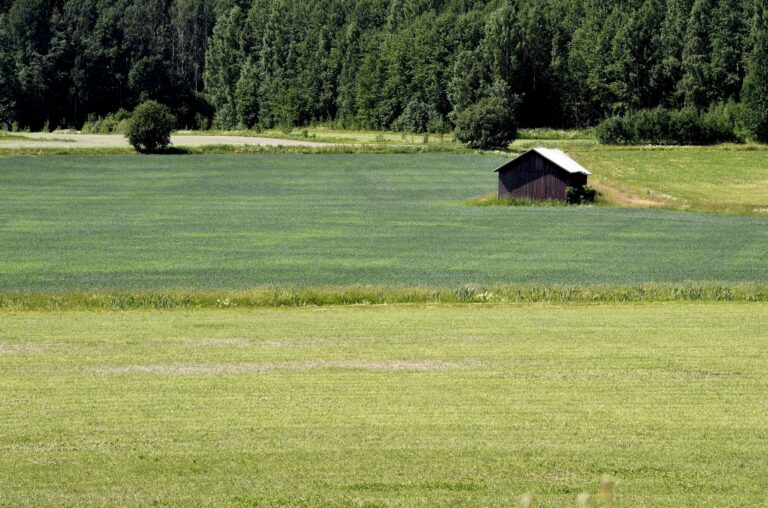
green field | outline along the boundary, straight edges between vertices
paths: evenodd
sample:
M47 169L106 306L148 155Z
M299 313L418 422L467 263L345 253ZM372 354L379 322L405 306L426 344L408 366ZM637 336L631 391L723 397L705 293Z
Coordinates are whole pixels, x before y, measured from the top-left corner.
M768 217L768 152L764 149L741 149L737 147L712 148L689 147L667 149L582 150L575 156L594 172L596 183L605 183L618 186L633 195L659 202L661 206L674 209L734 213L749 213Z
M125 505L367 506L515 506L529 492L544 506L574 506L580 492L596 493L601 475L615 478L615 507L754 506L767 502L768 355L768 197L762 151L719 147L703 149L605 149L580 132L561 142L556 131L534 131L514 146L520 151L529 143L563 147L595 173L592 182L613 193L598 207L471 206L472 201L497 189L493 169L506 159L498 154L314 154L0 157L0 506ZM618 198L651 201L655 208L620 208ZM434 305L329 305L440 301Z
M519 306L509 305L336 307L299 309L97 312L2 312L0 321L0 505L328 505L479 505L514 506L525 492L534 492L544 506L573 506L580 491L595 492L602 473L615 477L617 506L758 506L766 501L768 438L766 398L768 391L768 305L714 304Z
M497 188L493 169L504 159L494 155L417 155L346 155L15 157L0 159L0 293L107 290L170 290L245 289L268 285L312 287L358 284L442 287L470 284L626 284L696 282L768 283L768 217L719 216L643 209L500 207L467 207L466 200Z

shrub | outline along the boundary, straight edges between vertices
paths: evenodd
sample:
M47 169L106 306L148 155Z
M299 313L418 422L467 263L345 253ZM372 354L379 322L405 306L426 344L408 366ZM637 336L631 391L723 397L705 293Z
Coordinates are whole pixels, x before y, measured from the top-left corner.
M467 108L456 116L456 138L460 141L467 144L470 148L483 149L506 149L515 138L517 133L517 127L514 115L507 102L501 99L492 97L483 99L476 104Z
M428 132L438 134L444 134L449 132L453 129L451 125L444 116L439 113L435 111L429 113Z
M596 135L599 142L605 144L624 145L633 144L684 145L709 145L724 142L737 142L741 139L736 135L737 117L735 107L715 106L703 113L691 108L672 111L659 108L629 113L621 117L607 118L596 127Z
M155 101L147 101L136 107L127 127L126 136L133 147L138 151L144 153L161 151L167 148L170 143L170 134L174 126L175 118L167 107Z
M704 130L699 117L696 111L690 108L679 110L675 115L670 115L670 123L671 139L667 140L660 140L658 144L679 144L683 145L696 144L709 144L704 142Z
M588 186L579 186L575 187L568 187L566 190L566 202L574 205L594 203L599 195L599 192L595 189Z
M465 201L465 205L470 206L486 207L495 206L524 207L562 207L567 206L567 203L560 200L542 200L523 197L509 197L499 198L495 192L482 195Z
M420 134L428 131L430 119L430 111L428 105L420 99L414 99L407 104L402 114L393 122L392 126L393 130Z
M595 134L599 142L603 144L614 144L618 145L627 144L631 144L635 138L634 132L626 118L617 116L606 119L597 126L595 130Z
M211 125L211 119L199 112L195 113L195 119L194 124L198 130L206 131L210 129Z
M674 138L670 112L662 108L655 108L636 112L631 123L634 130L635 138L640 144L674 144Z
M102 134L110 134L114 133L125 134L130 115L125 109L121 108L115 112L99 118L95 115L91 114L81 128L81 132L85 133Z
M709 144L714 144L720 142L738 142L743 141L741 137L737 135L737 130L740 119L737 115L737 110L730 110L725 107L716 105L700 115L700 122L702 130L702 138Z

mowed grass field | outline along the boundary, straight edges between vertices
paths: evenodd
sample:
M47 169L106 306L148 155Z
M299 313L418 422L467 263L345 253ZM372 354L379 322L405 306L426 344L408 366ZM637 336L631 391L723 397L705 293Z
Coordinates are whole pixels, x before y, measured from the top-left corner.
M717 213L741 213L768 216L768 151L764 149L750 150L735 146L707 148L694 147L659 149L583 150L577 153L577 158L594 172L596 182L615 186L635 196L655 201L665 207L684 210L698 210Z
M625 284L697 282L760 283L768 282L768 217L682 213L660 210L603 208L471 207L466 200L497 189L496 175L491 171L505 159L497 155L414 155L105 156L9 157L0 159L0 289L1 293L112 290L132 291L242 289L273 285L308 287L353 285L452 287L468 284ZM746 199L756 202L765 190L754 188Z
M525 492L533 492L543 506L575 506L579 492L596 492L601 474L614 477L616 506L763 506L768 499L768 405L768 335L768 307L765 303L594 305L352 306L297 309L89 312L2 312L0 335L0 505L193 505L378 506L423 505L515 506Z

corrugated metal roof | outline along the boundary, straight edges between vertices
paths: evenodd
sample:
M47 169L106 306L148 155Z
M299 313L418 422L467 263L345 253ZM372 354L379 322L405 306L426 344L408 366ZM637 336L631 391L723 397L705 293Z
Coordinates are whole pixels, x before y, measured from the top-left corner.
M587 175L591 175L591 173L577 162L562 151L558 149L554 149L538 147L530 150L519 156L518 159L531 152L535 152L569 173L579 173ZM506 163L499 168L496 169L496 171L517 160L517 158Z

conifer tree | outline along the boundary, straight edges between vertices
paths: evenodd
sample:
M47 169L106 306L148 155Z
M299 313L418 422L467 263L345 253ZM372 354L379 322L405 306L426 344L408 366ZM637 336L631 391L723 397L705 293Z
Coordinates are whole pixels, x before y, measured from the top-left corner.
M240 44L243 16L242 12L239 7L234 7L228 12L220 16L213 33L206 56L205 84L207 98L215 109L214 126L225 129L235 127L238 122L236 99L236 88L240 75L240 68L243 56Z
M658 74L660 87L663 91L659 105L670 107L681 107L684 97L678 87L684 73L683 66L683 55L685 36L692 5L692 0L667 0L665 16L660 31L660 59L657 63L659 70Z
M242 67L235 89L235 104L237 115L238 125L245 128L252 128L258 123L259 117L259 104L258 100L259 80L259 73L257 67L249 57Z
M754 12L750 36L752 48L747 60L747 70L742 95L747 111L749 128L756 139L762 142L768 142L768 2L764 0L755 0Z
M679 85L681 94L685 99L685 105L701 108L709 104L712 97L711 89L714 85L713 81L714 75L712 67L712 47L710 39L713 23L712 19L716 5L715 0L696 0L692 8L687 29L685 36L682 62L684 73Z

